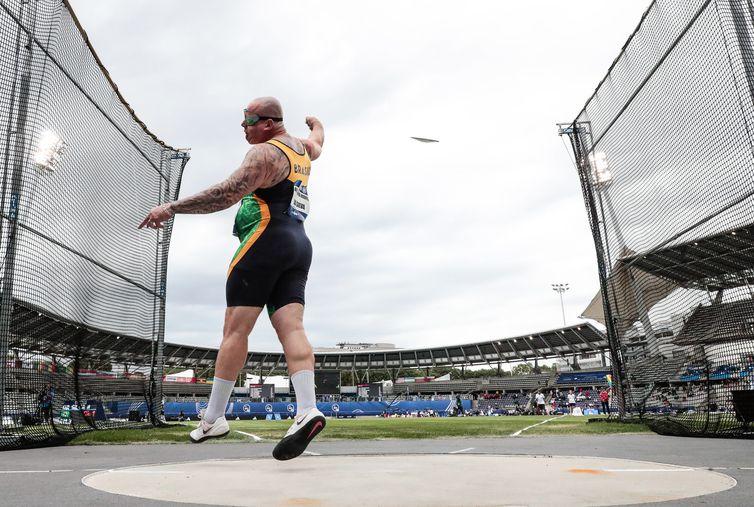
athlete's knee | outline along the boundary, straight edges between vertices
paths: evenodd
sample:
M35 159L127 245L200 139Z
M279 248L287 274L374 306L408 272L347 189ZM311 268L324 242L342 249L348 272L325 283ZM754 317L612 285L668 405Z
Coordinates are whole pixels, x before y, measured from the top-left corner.
M295 361L302 361L313 358L313 349L304 335L299 335L297 336L291 336L287 339L281 335L280 340L284 348L285 355L288 362Z
M240 330L225 330L223 334L222 345L231 346L238 343L246 341L248 338L249 334L244 332Z
M300 354L304 357L309 357L313 356L313 349L309 342L304 337L303 343L299 346Z
M221 346L223 348L247 347L248 339L250 333L248 329L240 326L225 326L223 330L223 336Z
M302 322L290 321L292 322L287 322L275 327L277 333L281 341L286 339L290 337L291 338L298 336L305 336L305 330Z

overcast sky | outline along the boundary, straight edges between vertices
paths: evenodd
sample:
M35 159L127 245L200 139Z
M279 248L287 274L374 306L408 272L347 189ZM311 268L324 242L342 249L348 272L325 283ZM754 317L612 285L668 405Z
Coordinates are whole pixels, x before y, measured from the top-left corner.
M554 123L576 117L639 20L649 0L505 2L497 1L464 3L444 1L312 2L70 0L104 65L140 118L160 138L173 147L190 147L192 157L185 171L181 196L187 196L221 180L236 169L247 149L240 125L244 105L255 96L274 95L282 101L288 132L304 138L308 133L303 119L310 114L321 118L327 134L323 154L314 164L309 186L312 210L305 226L315 248L307 290L306 327L313 346L330 346L340 341L391 342L402 348L473 342L561 327L560 301L549 285L559 281L572 286L565 296L566 321L572 325L598 289L595 255L577 176ZM238 240L231 235L235 207L214 215L179 215L176 220L168 270L166 341L207 346L219 345L225 302L225 274ZM261 317L249 343L252 350L281 350L267 317ZM436 137L441 143L423 145L408 136Z

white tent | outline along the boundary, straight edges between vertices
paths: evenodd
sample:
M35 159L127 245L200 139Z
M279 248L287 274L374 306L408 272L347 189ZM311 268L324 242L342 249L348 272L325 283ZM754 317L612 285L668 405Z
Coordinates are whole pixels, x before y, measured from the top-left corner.
M195 373L193 369L183 371L166 375L165 374L164 381L169 382L183 382L190 383L195 381Z
M288 392L289 386L289 377L280 375L281 376L270 376L264 377L264 384L274 384L276 392ZM246 378L246 386L252 384L256 385L262 383L259 376L257 375L247 373Z
M608 296L613 309L617 314L619 336L635 322L641 320L643 313L648 313L651 308L670 294L678 285L666 279L661 278L634 267L628 267L620 261L611 269L611 274L608 278ZM582 313L581 317L595 320L606 325L601 292L598 291L588 306ZM632 257L635 253L626 248L622 253L622 258Z

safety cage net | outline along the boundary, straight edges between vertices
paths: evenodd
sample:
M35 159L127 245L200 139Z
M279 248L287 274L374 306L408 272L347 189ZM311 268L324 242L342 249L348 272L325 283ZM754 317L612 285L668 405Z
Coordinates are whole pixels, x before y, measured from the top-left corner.
M583 315L605 323L611 349L614 386L623 414L643 417L660 434L751 437L754 412L754 13L751 0L655 0L574 123L560 130L570 136L597 254L601 291Z
M0 0L0 159L2 178L0 193L0 449L53 444L94 429L159 424L162 404L162 376L166 273L171 224L160 230L137 230L137 226L152 206L176 198L188 152L171 148L152 135L129 107L100 61L66 0Z

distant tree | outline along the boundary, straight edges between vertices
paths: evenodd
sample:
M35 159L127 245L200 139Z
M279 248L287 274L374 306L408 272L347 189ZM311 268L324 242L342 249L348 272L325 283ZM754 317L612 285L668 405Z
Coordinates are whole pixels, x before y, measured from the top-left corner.
M527 375L532 373L533 367L530 363L522 363L515 366L512 370L512 375L516 376L523 375Z
M390 372L383 370L370 370L369 375L370 382L378 382L387 380L391 380Z
M498 373L497 368L487 368L485 369L475 370L466 372L466 378L478 378L499 377ZM501 371L501 375L506 372Z

